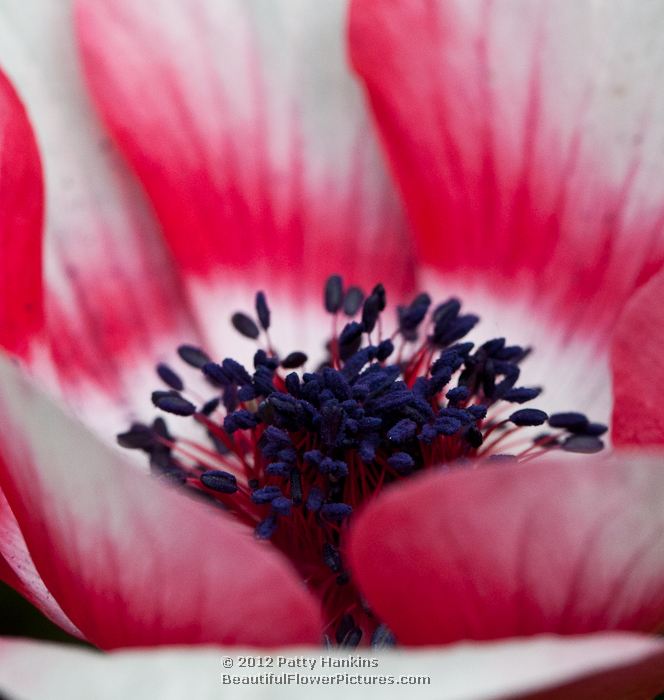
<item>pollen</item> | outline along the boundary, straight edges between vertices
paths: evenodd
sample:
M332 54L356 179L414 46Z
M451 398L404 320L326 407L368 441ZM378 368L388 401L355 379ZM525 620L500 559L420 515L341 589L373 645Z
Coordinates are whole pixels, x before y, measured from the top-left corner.
M386 337L383 316L387 308L386 290L380 283L367 295L355 285L345 289L341 275L332 275L324 285L323 304L332 321L327 356L319 366L306 370L309 358L301 349L291 349L282 357L273 350L268 334L272 319L265 292L256 293L255 318L239 310L230 319L235 330L258 344L251 369L228 357L216 362L203 350L190 345L179 346L178 355L189 372L200 372L211 394L203 398L188 388L180 373L163 363L156 367L157 376L167 388L153 391L152 402L160 412L194 420L205 438L197 442L173 434L162 414L150 424L135 423L117 438L120 446L145 452L153 473L205 498L242 524L258 539L268 541L286 555L311 591L319 597L326 622L324 633L328 645L394 644L393 636L370 609L355 586L344 560L345 535L358 508L388 485L427 470L465 466L475 460L527 462L553 450L590 453L603 449L601 435L608 429L575 411L550 415L535 407L519 407L538 398L542 388L519 386L520 366L532 349L508 344L504 338L493 338L477 347L463 338L480 322L477 315L463 312L461 302L454 297L434 306L429 294L418 294L410 304L396 307L396 330Z

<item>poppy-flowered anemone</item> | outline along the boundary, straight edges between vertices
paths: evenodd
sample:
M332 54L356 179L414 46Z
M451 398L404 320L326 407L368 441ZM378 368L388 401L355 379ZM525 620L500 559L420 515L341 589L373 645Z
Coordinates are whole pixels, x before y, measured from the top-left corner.
M7 7L0 28L0 62L19 92L0 82L1 341L38 383L28 382L2 361L0 574L61 626L103 648L166 644L315 644L323 631L319 605L290 559L220 510L192 501L126 463L40 395L42 389L57 397L105 439L148 414L155 364L163 386L154 403L182 415L202 408L172 351L184 342L222 363L208 374L251 371L251 337L268 325L272 346L283 351L284 370L315 373L320 341L330 335L319 288L331 274L342 272L349 290L338 313L357 313L378 278L384 280L389 300L407 309L423 288L437 305L457 294L487 337L535 349L522 363L516 398L537 400L510 413L520 423L536 423L548 415L577 447L596 448L598 435L573 433L589 418L610 425L615 454L437 469L397 479L367 506L340 519L350 534L344 551L325 550L325 561L346 567L367 608L404 645L551 633L590 636L547 642L472 644L461 668L489 667L489 686L477 687L478 674L461 673L471 697L503 695L563 685L584 697L583 679L602 677L618 698L661 673L661 646L654 637L603 636L604 630L660 631L662 624L661 477L657 459L623 451L635 442L651 451L664 442L659 408L662 260L661 98L655 87L662 65L658 3L594 3L356 0L318 4L285 0L276 3L194 0L177 3L76 0L74 31L67 3L45 0L38 10L25 3ZM422 471L409 442L430 433L411 414L389 426L398 448L385 455L390 470ZM232 500L246 485L230 469L214 468L198 484L200 490ZM453 387L430 428L452 431L471 397ZM254 506L276 514L274 537L299 510L284 494ZM232 412L238 442L257 417L250 406ZM350 466L333 454L324 454L326 479ZM40 650L3 641L1 651L24 659ZM406 335L425 305L422 295L403 321ZM246 305L257 288L269 293L261 304L252 318ZM21 695L32 674L8 678L1 680ZM274 481L284 480L289 460L271 460ZM450 664L461 648L446 646L435 653ZM347 510L327 493L329 510L337 519ZM521 683L506 685L491 658ZM177 441L191 417L176 415ZM582 667L570 657L585 643ZM104 128L88 106L88 88ZM521 425L517 437L539 426Z

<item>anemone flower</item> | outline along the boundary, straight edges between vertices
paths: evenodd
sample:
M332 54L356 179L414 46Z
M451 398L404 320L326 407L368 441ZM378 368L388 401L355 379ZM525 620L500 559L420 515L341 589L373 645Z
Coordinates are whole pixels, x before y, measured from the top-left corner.
M342 2L206 0L77 0L73 13L59 0L2 5L0 29L0 120L1 314L0 409L0 576L64 629L109 653L64 649L27 641L0 641L0 688L23 698L143 695L216 697L220 655L239 648L315 650L324 640L344 653L360 645L398 646L381 657L393 673L429 673L435 680L422 697L649 697L663 687L664 645L653 635L664 627L664 479L661 466L664 315L661 68L664 7L660 2L361 0Z

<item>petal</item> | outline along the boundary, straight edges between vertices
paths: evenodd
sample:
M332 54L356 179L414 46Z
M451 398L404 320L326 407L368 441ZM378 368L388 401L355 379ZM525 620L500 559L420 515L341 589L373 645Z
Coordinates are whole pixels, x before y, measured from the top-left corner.
M36 570L19 527L4 494L0 490L0 579L17 590L28 600L37 607L52 621L73 636L82 637L80 631L74 626L61 609L44 584ZM0 466L2 461L0 456Z
M626 0L604 4L585 0L563 3L524 0L425 0L406 2L391 0L353 0L350 24L351 58L363 79L397 180L415 229L422 262L439 274L449 289L458 281L484 289L497 299L522 299L530 309L522 324L526 329L531 317L548 318L568 337L578 334L599 344L606 341L621 304L664 262L664 180L661 176L664 100L656 86L664 64L664 50L660 40L664 15L658 3L638 5Z
M664 360L662 356L664 341L664 273L658 273L632 297L620 317L614 335L612 347L612 363L614 394L612 435L615 445L664 445L664 417L662 411L661 389L664 385Z
M11 352L24 356L28 354L32 340L41 332L43 319L41 271L39 263L41 255L41 232L43 213L43 193L41 169L35 141L25 110L9 81L0 72L0 246L2 253L0 260L0 345Z
M303 312L310 297L319 306L321 281L331 273L342 272L350 283L375 284L380 276L398 293L408 289L412 282L412 261L399 206L384 172L359 92L346 67L343 42L344 1L338 0L312 5L304 1L280 0L269 5L255 0L189 0L183 3L83 0L77 1L77 27L90 88L107 125L147 190L174 255L186 277L190 296L216 348L226 348L226 320L239 293L251 303L250 289L265 288L270 296L286 296Z
M664 477L660 457L618 455L606 458L462 469L451 473L438 470L391 489L367 507L354 525L350 541L350 562L357 581L373 610L388 624L402 644L433 644L465 639L487 639L543 633L577 634L605 630L655 631L664 627L664 518L661 505L664 498Z
M152 366L165 347L177 344L172 335L196 337L177 280L156 226L137 185L122 164L98 124L86 96L76 54L69 3L58 0L46 0L37 6L30 3L11 3L3 7L0 28L0 63L13 81L30 114L43 159L47 197L44 260L40 261L38 228L30 229L32 238L22 238L21 232L3 228L2 235L12 237L14 279L17 271L27 271L21 285L39 277L43 266L49 353L64 394L87 417L91 411L84 402L93 397L99 408L105 395L111 398L105 404L131 404L130 391L147 358ZM31 364L41 378L51 372L43 352ZM39 166L34 150L26 147L21 155L35 171ZM21 288L9 300L13 314L21 311Z
M320 632L318 607L282 557L254 540L251 534L219 512L141 475L45 399L4 359L0 364L0 412L4 429L0 446L5 468L0 471L0 483L15 515L39 575L67 616L92 643L104 648L175 643L218 643L268 645L316 642Z
M314 683L316 697L339 697L341 685L346 698L403 698L405 689L398 682L405 676L430 678L430 683L411 686L413 697L455 700L483 700L513 697L562 698L566 699L600 697L604 699L649 698L664 686L664 646L661 641L633 635L597 635L568 639L546 638L455 646L424 651L375 652L362 660L374 659L378 666L351 670L321 666L321 658L350 661L343 652L329 650L323 658L318 650L306 648L271 655L272 669L238 669L238 650L215 648L174 648L106 653L23 640L0 640L0 689L28 700L42 700L60 697L75 700L89 698L92 690L97 700L122 697L136 699L158 697L167 700L185 697L210 698L220 697L220 688L233 684L230 679L254 681L273 672L272 682L233 685L234 693L242 692L242 698L310 698ZM302 660L317 662L313 671L287 663ZM234 661L233 671L220 670L221 658ZM242 655L259 656L257 650L242 650ZM286 686L284 677L287 673L294 677ZM381 677L393 679L392 683L376 681ZM316 679L328 678L328 683L315 683ZM344 681L344 674L355 681Z

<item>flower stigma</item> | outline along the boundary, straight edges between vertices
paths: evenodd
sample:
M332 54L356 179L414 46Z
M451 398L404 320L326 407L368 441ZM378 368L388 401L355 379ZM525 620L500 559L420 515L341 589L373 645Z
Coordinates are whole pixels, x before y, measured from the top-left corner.
M541 388L518 386L521 364L531 349L507 344L504 338L492 338L478 347L462 340L479 322L478 316L462 312L461 302L454 297L433 307L429 294L418 294L409 305L397 307L396 330L385 338L382 315L387 305L385 289L380 283L367 296L355 285L345 289L340 275L332 275L324 285L324 307L333 319L332 333L325 346L327 357L314 371L302 371L309 358L299 349L281 357L272 347L269 337L271 316L265 293L256 293L255 318L238 311L230 320L238 333L261 344L253 357L253 371L229 357L217 364L200 348L182 344L177 351L184 364L202 374L213 395L206 400L188 391L181 376L168 365L158 364L156 373L167 388L152 392L152 403L165 414L189 417L203 428L206 443L175 437L162 416L150 424L136 423L116 438L121 446L146 452L153 474L199 493L286 554L310 590L320 599L325 622L325 643L351 647L369 643L379 647L395 643L392 635L369 608L355 586L344 560L344 539L355 510L388 485L429 469L461 467L475 460L527 462L554 450L591 454L604 448L600 437L608 428L577 412L551 414L524 405L540 396ZM341 332L336 332L338 318L347 318Z

